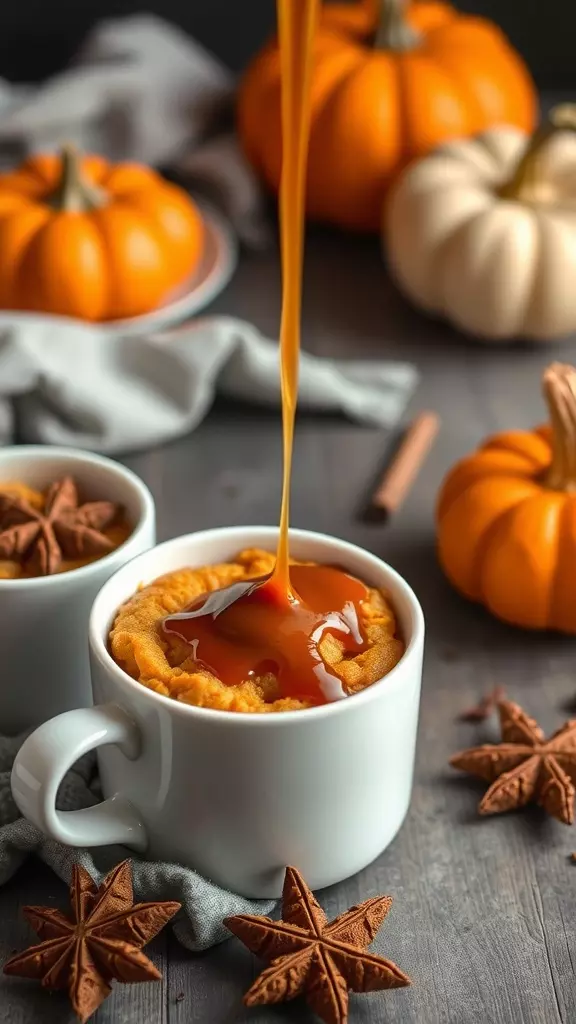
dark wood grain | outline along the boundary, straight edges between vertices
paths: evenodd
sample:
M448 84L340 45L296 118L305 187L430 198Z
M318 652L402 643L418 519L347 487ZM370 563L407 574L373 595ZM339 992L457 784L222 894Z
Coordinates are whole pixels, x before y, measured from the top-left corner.
M320 895L330 917L377 892L391 893L396 901L373 949L396 961L415 980L412 989L352 998L351 1024L570 1024L576 1021L576 866L568 857L576 845L574 832L534 811L482 820L474 812L482 788L447 768L449 754L490 737L493 722L472 725L456 720L459 712L496 684L501 684L549 729L556 728L576 694L576 642L561 637L523 633L504 626L452 593L437 567L434 552L434 502L440 479L450 464L490 432L512 425L527 426L544 415L537 377L550 358L576 359L576 343L546 347L477 345L418 315L403 303L385 277L377 243L314 231L309 238L304 339L308 349L327 355L405 358L419 364L423 382L409 412L432 407L442 413L442 433L400 515L384 528L363 523L358 518L359 499L393 442L390 436L334 418L302 417L298 425L293 498L293 525L332 532L369 548L391 562L415 587L427 616L428 634L414 797L407 821L391 847L372 866L348 882ZM194 434L172 445L126 460L151 486L158 504L160 537L222 524L278 521L280 430L277 414L220 403ZM282 1024L313 1024L301 1003L274 1010L244 1011L240 997L258 971L258 964L235 940L198 957L191 956L167 933L153 947L153 955L164 972L163 984L119 987L95 1017L96 1024ZM271 335L277 331L280 275L275 257L268 253L245 258L226 294L214 306L214 311L245 316ZM17 909L24 902L65 901L65 887L34 861L0 892L0 957L32 938ZM32 984L7 978L0 983L1 1024L67 1024L72 1018L62 997L48 995Z

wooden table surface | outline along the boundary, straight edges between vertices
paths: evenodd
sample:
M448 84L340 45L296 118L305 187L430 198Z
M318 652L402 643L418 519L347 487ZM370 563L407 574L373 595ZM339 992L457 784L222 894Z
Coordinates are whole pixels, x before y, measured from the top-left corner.
M351 998L350 1024L489 1024L576 1022L576 864L570 861L576 834L537 810L480 820L474 811L483 787L446 767L452 752L491 738L491 726L459 723L457 713L499 682L550 730L561 723L576 695L576 642L562 637L524 633L505 626L460 598L448 587L437 566L434 547L434 501L443 472L487 433L511 426L527 426L543 417L538 375L549 359L576 359L576 342L550 347L485 347L469 342L408 308L387 281L376 243L313 229L307 251L304 346L324 355L410 359L419 366L423 381L409 411L432 407L442 414L442 433L403 510L388 526L363 525L358 514L367 485L391 448L391 436L336 418L300 417L297 435L293 491L293 525L333 533L368 548L394 565L411 583L423 604L428 629L415 784L411 808L399 835L378 861L351 880L321 894L321 902L330 916L376 893L392 893L395 904L372 948L397 962L413 979L413 988ZM277 523L280 474L280 427L278 414L219 404L193 434L173 444L125 460L150 486L158 503L160 539L215 525ZM278 1009L244 1010L241 998L260 965L235 939L198 957L181 948L167 929L149 949L164 975L162 983L117 987L93 1019L98 1024L266 1024L314 1021L301 1001ZM246 317L271 336L276 336L279 310L279 267L275 251L244 257L234 281L212 310ZM33 940L19 913L22 903L65 905L66 889L44 866L33 860L0 893L0 960ZM0 1022L66 1024L74 1019L64 996L47 994L35 983L3 978L0 982Z

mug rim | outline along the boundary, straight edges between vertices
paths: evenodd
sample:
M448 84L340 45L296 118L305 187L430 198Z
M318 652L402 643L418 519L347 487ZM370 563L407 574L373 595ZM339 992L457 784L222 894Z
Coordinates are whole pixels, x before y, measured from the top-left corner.
M155 504L152 494L142 479L134 472L112 458L85 450L61 446L39 445L14 445L0 448L0 467L12 457L28 457L31 463L40 463L60 458L76 462L99 466L124 480L133 490L139 503L139 512L137 520L130 534L117 548L91 563L60 573L43 576L38 576L10 579L0 579L0 592L31 589L35 587L64 586L69 579L81 581L87 577L110 565L118 555L122 556L130 546L134 544L150 521L155 518ZM139 556L135 555L128 562Z
M424 639L425 623L421 605L412 588L395 569L376 555L353 543L328 534L302 529L289 529L290 536L296 539L308 539L335 543L343 553L359 554L367 558L376 568L384 571L393 591L402 594L409 604L412 620L411 634L400 660L388 673L372 684L346 698L310 708L271 713L229 711L189 704L161 694L135 679L116 663L107 646L107 637L111 622L120 605L116 605L104 614L108 591L112 589L119 574L133 571L147 557L187 541L232 536L256 532L267 538L276 538L279 527L253 526L221 527L198 531L167 540L136 556L117 570L103 585L95 599L90 613L88 635L90 652L120 687L144 696L175 713L220 723L230 726L241 723L270 728L274 725L288 725L297 721L304 722L344 712L347 707L356 707L375 699L396 680L398 676L417 655ZM104 618L103 628L99 628L99 618ZM161 569L153 578L163 575Z

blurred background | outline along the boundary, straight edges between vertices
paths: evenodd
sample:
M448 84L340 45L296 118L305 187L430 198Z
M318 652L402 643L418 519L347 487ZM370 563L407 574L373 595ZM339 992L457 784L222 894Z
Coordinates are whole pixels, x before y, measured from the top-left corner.
M213 379L209 356L219 351L218 393L257 403L268 400L257 372L237 386L237 374L221 372L241 343L261 366L259 332L277 338L280 276L274 233L274 197L280 184L280 65L273 41L263 64L261 50L275 28L276 0L4 0L0 5L0 169L11 172L0 183L0 318L5 315L13 348L0 349L0 439L60 440L110 452L149 447L188 432L197 422L198 387L182 401L180 363L159 375L141 347L136 366L122 359L119 338L138 337L154 347L151 331L186 323L181 353L195 380ZM436 338L550 342L576 335L576 124L575 85L576 0L456 0L439 14L423 0L342 0L335 14L325 0L322 29L340 32L340 45L361 41L352 73L333 82L312 122L306 205L310 223L308 277L324 305L311 319L329 343L305 339L310 353L335 356L358 353L361 336L390 337L386 349L379 339L375 350L411 361L400 384L394 367L385 381L395 411L378 423L394 427L411 394L421 353L408 354L402 329L433 332ZM472 171L458 142L485 131L497 133L489 140L490 202L480 228L474 214L460 225L461 195L449 182L443 200L442 238L436 234L436 183L429 162L423 169L431 196L420 204L411 183L411 168L448 140L457 146L450 159L463 160L462 188L472 188L485 163ZM403 56L398 41L410 29L430 40L429 63L408 60L397 91L386 75L365 86L362 71L376 36L392 68ZM350 296L352 338L338 348L337 329L325 330L326 298L342 278ZM128 391L136 402L143 373L149 373L151 394L160 387L173 415L167 423L161 402L154 423L149 406L124 418ZM15 310L70 318L71 346L84 360L70 360L61 326L44 319L49 341ZM86 388L84 367L90 343L105 386ZM490 207L513 203L504 210L506 230L491 236ZM547 132L531 136L540 118L557 105ZM107 336L87 341L85 322L100 323ZM351 284L358 259L366 262L356 292ZM361 116L348 116L349 84L354 98ZM32 390L42 412L18 400ZM196 331L209 331L196 346L188 343ZM209 307L208 327L193 316ZM39 208L28 218L28 191ZM133 164L116 176L114 165L124 160ZM316 223L342 229L337 236L316 227ZM141 212L142 191L154 217ZM46 388L46 351L53 376ZM18 373L6 360L18 352ZM480 28L467 14L488 19ZM227 317L238 318L231 335ZM318 50L318 70L327 51Z
M0 76L19 81L36 81L60 68L73 54L83 36L98 19L146 12L157 14L183 28L202 42L234 70L240 70L269 33L274 20L275 0L121 0L4 0L0 5ZM456 6L462 11L487 15L501 25L528 62L539 86L543 88L570 88L576 81L576 62L574 56L576 33L576 3L572 0L458 0Z

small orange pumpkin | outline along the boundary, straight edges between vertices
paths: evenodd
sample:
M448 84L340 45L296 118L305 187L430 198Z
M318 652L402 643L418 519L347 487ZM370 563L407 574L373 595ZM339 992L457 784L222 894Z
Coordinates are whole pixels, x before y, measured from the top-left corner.
M442 485L437 511L439 559L448 578L463 595L486 606L496 617L529 629L553 629L576 634L576 368L554 363L544 373L544 391L550 411L551 424L531 431L511 431L489 438L479 450L456 464Z
M323 7L315 43L315 63L311 87L311 128L308 167L307 210L310 216L352 229L378 231L384 194L401 168L449 139L476 134L502 122L530 131L534 128L537 108L536 92L524 63L495 25L482 18L460 15L450 4L433 0L409 3L404 0L364 0L356 5L340 3ZM246 155L270 188L278 191L281 169L280 106L280 58L276 39L260 52L245 73L239 92L238 127Z
M64 147L60 155L38 155L28 158L16 171L0 175L0 307L47 312L90 320L120 319L142 314L158 306L170 290L186 278L200 260L203 243L203 224L196 206L183 190L165 181L151 169L137 163L112 165L100 156L86 156L81 160L72 147Z

